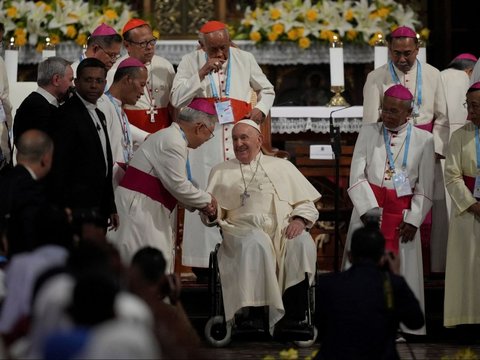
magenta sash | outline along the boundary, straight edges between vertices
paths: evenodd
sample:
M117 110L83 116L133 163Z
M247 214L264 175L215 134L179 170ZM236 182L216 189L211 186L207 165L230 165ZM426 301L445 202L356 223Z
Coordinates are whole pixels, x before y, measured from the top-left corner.
M464 175L463 178L464 182L466 186L470 191L472 194L473 196L475 184L475 177L467 176ZM480 200L479 198L477 198L475 199Z
M153 176L131 166L129 166L122 180L119 185L127 189L141 193L158 202L165 206L171 213L177 204L177 200L166 190L160 180Z
M431 133L432 133L433 129L434 122L433 120L428 123L424 124L417 124L414 126L420 129L425 130Z

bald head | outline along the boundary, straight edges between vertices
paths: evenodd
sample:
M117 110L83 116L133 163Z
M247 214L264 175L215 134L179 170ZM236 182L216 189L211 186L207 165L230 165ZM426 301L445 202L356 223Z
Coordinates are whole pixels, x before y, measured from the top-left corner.
M50 137L45 133L39 130L31 129L23 133L18 140L16 145L17 149L17 162L22 165L26 165L34 171L38 178L42 178L50 171L53 153L53 143Z

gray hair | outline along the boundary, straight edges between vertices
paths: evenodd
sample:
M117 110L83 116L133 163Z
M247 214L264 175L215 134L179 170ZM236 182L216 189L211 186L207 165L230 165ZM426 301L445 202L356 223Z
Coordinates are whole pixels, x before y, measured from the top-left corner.
M47 134L42 131L34 129L30 129L32 130L28 130L21 135L16 145L17 149L17 161L23 160L31 163L40 162L40 161L44 155L53 150L53 141Z
M70 64L70 62L60 57L54 56L55 57L50 57L41 62L38 66L37 84L40 86L47 86L55 75L65 76L66 69Z
M206 34L199 32L198 33L198 38L201 43L204 44L205 40L205 36ZM223 29L222 29L214 31L215 32L221 32L221 31L225 32L226 35L229 39L230 37L230 36L229 32L227 28Z
M215 115L211 115L194 109L187 107L183 107L180 111L178 115L178 120L193 124L198 123L204 123L209 126L214 126L217 121L217 117Z

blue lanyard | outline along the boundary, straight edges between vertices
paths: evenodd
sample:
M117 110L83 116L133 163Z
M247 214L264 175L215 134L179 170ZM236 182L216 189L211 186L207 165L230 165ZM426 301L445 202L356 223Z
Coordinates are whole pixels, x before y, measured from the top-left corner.
M417 66L416 81L417 105L419 109L422 103L422 70L421 63L420 63L417 58ZM393 63L390 59L389 64L389 68L392 79L395 83L396 84L401 84L400 80L393 66Z
M133 151L131 139L131 133L128 119L126 115L118 105L109 91L105 93L113 105L116 111L117 115L120 120L121 124L123 137L125 142L125 146L123 146L123 154L125 163L128 164L133 156Z
M478 126L475 125L475 136L476 150L477 166L477 170L480 170L480 143L479 130Z
M187 178L190 182L192 181L192 177L190 165L188 154L188 149L187 151L187 157L186 166ZM186 135L182 129L180 128L179 128L183 138L184 138L188 145L188 139L187 141Z
M390 140L388 137L387 130L384 125L383 128L383 132L385 145L388 158L390 166L390 170L395 171L395 166L393 156L393 154L390 147ZM411 132L412 125L409 123L407 126L407 133L405 141L405 146L403 159L402 164L402 169L405 170L407 166L407 163L409 147ZM479 149L477 146L477 154Z
M225 95L228 99L230 92L231 69L231 52L229 48L229 53L227 67L227 74L225 91ZM211 72L208 74L212 90L212 94L214 98L219 99L220 99L220 97L217 91L214 80L213 79L212 73ZM205 52L205 57L206 61L208 61L208 57L206 53ZM219 80L219 86L221 89L221 84Z

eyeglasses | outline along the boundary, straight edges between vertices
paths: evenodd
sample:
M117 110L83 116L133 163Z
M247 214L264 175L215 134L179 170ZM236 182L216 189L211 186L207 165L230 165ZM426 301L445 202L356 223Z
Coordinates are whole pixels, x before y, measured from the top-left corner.
M153 39L141 42L137 42L132 40L126 40L130 43L132 43L138 46L143 49L147 47L148 46L152 47L153 46L156 44L157 38L153 38Z
M122 56L119 54L108 52L101 46L97 44L97 45L105 54L111 58L111 60L115 61L119 59Z
M203 124L208 131L209 131L210 135L208 139L209 140L213 138L214 136L214 134L207 125L207 124L203 122L202 124Z
M380 115L385 114L389 114L395 116L399 116L397 115L401 114L401 111L400 111L396 109L387 109L379 108L378 110Z
M466 108L472 110L476 112L480 110L480 104L476 103L469 103L468 101L463 104L463 106Z

